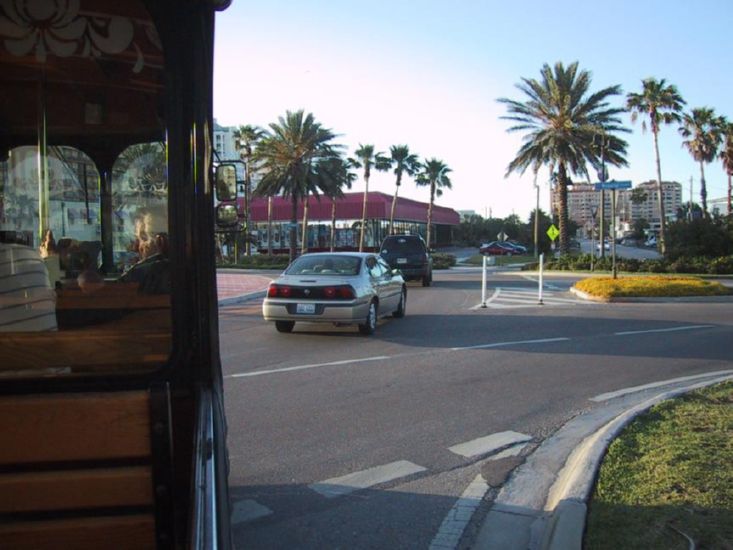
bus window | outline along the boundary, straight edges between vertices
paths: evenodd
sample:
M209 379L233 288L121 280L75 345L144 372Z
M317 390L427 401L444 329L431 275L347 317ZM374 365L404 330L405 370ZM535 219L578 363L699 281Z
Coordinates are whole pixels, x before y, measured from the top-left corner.
M13 3L4 3L0 9L4 27L0 31L0 97L0 299L0 377L77 376L92 374L140 374L166 365L171 349L171 269L168 206L163 50L156 29L142 2L80 2L39 2L31 9L20 9Z

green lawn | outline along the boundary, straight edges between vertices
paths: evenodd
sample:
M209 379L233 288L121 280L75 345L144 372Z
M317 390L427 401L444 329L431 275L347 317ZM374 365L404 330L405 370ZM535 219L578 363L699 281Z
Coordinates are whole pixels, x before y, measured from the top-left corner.
M687 549L689 536L698 548L733 549L733 382L728 382L659 404L630 424L610 446L601 468L589 510L585 543L585 549Z

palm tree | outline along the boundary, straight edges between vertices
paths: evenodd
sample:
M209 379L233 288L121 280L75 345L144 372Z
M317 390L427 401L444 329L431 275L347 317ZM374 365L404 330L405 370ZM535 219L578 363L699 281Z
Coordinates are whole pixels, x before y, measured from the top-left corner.
M245 256L251 256L251 246L250 237L251 229L250 225L251 213L250 202L251 204L252 186L251 175L256 169L252 159L254 151L258 143L266 134L263 129L252 125L244 125L234 131L235 145L235 149L239 152L241 160L245 162L245 218L246 222ZM270 242L269 233L269 223L268 226L268 243ZM268 245L271 251L271 245Z
M340 146L331 142L336 136L330 129L323 128L314 118L311 113L304 114L303 109L295 112L287 111L285 117L279 117L278 123L270 123L270 133L262 139L253 156L253 160L257 163L263 176L255 193L261 196L274 196L280 194L291 198L292 209L289 235L290 243L290 260L294 260L296 253L297 207L300 200L305 201L309 194L316 194L325 187L326 171L321 170L320 165L337 157Z
M355 158L348 159L355 168L363 168L363 175L365 183L365 189L363 197L363 203L359 242L359 251L363 252L365 231L366 225L366 213L368 197L369 181L372 168L379 171L384 171L388 170L390 165L389 159L380 152L374 153L374 145L364 145L360 144L358 149L355 152Z
M396 204L399 190L402 181L403 173L411 176L415 175L421 167L417 155L410 153L408 145L395 145L390 148L390 164L394 166L394 174L396 175L395 190L391 206L388 234L393 234L394 217Z
M336 200L344 196L343 188L351 189L352 183L356 180L357 176L351 169L351 163L346 159L339 157L335 157L327 162L321 163L319 172L323 180L322 186L326 195L332 200L330 242L330 251L333 252L335 248L336 218Z
M609 105L608 98L621 93L620 86L612 86L590 94L591 74L586 70L579 71L577 61L566 67L559 61L553 68L546 64L541 68L541 80L525 78L516 86L526 97L525 102L502 98L497 101L506 105L509 114L501 118L517 122L508 132L525 131L524 143L507 168L506 177L513 172L524 173L527 168L546 165L550 167L550 171L553 175L557 166L557 181L559 200L560 250L565 254L568 250L568 213L567 188L570 183L569 173L588 177L586 162L598 167L607 163L618 166L625 166L626 142L613 134L627 130L621 126L618 116L624 110Z
M684 137L683 146L687 148L694 159L699 163L701 176L700 181L700 196L704 215L708 216L706 183L704 173L704 164L712 162L715 158L722 139L722 128L723 118L715 115L715 109L704 107L692 109L690 113L685 113L682 118L682 125L679 129L680 134Z
M423 163L422 171L418 175L415 183L419 186L430 186L430 198L427 217L426 242L427 249L430 249L431 239L431 233L432 213L435 196L442 196L442 190L452 188L452 184L448 176L451 170L444 162L435 158L431 158Z
M666 250L666 221L661 172L661 167L658 140L658 136L661 124L670 124L681 120L681 114L685 102L673 84L666 84L665 79L657 80L653 78L648 78L642 81L642 93L627 93L626 109L631 112L631 122L635 123L640 114L648 116L649 124L654 140L658 189L658 199L657 204L660 217L660 230L659 241L660 251L664 254ZM647 130L646 120L642 120L642 132Z
M728 181L727 206L727 214L729 218L733 216L732 201L732 196L733 186L732 182L733 178L733 123L726 121L722 128L723 138L724 139L722 148L720 154L724 169L727 175Z

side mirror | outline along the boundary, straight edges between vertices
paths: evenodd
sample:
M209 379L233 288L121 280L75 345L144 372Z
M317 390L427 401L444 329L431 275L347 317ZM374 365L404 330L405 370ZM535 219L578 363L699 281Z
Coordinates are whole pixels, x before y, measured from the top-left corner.
M235 200L237 191L237 177L236 166L233 164L221 164L216 167L215 176L215 187L216 199L220 202Z
M393 277L402 275L402 273L399 269L395 268L390 271L391 276Z
M231 227L238 223L239 219L237 208L234 204L220 204L216 209L216 224L219 226Z

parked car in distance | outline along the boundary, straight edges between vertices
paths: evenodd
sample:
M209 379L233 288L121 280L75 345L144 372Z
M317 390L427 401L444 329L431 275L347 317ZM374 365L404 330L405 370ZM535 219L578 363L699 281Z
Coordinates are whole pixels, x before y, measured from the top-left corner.
M380 252L381 258L393 269L399 269L405 281L414 280L420 280L425 287L430 286L432 281L433 260L423 238L418 235L389 235L383 240Z
M645 246L650 247L656 247L657 245L657 238L655 235L651 235L645 242Z
M518 249L511 245L503 242L495 241L494 241L480 245L479 252L483 255L505 255L509 256L519 254L523 254Z
M603 242L603 247L605 251L610 251L611 247L611 242L607 239ZM596 248L599 252L601 249L601 242L597 242L599 243L596 243Z
M505 241L499 243L505 246L509 246L515 250L517 254L527 254L528 251L527 247L515 241Z
M404 317L406 310L407 288L404 280L399 271L393 269L377 255L370 253L338 252L304 254L292 262L281 276L271 282L262 306L264 320L275 322L277 331L288 333L292 331L296 322L331 323L336 325L357 324L360 332L367 335L375 333L378 318L389 315L399 318Z

